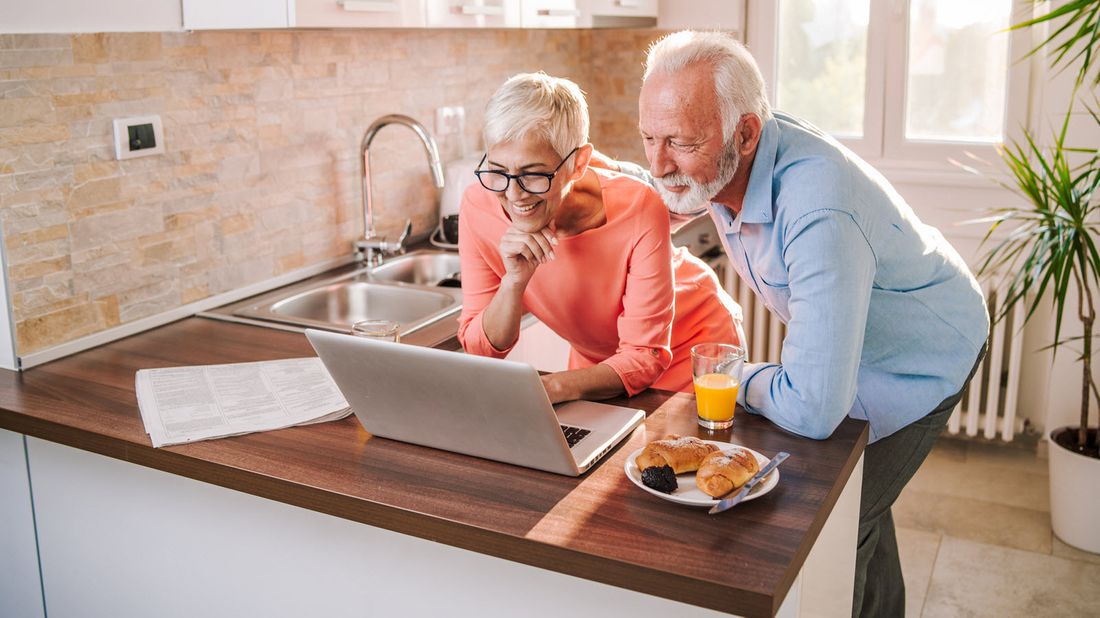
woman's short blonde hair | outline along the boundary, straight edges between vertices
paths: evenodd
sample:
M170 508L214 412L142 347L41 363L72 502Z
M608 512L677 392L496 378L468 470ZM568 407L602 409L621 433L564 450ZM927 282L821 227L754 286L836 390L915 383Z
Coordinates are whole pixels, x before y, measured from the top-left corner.
M487 149L498 144L532 135L546 139L556 152L563 157L575 148L588 142L590 124L587 104L583 93L577 84L567 79L554 77L540 71L536 73L522 73L509 78L492 96L488 102L485 114L484 140Z

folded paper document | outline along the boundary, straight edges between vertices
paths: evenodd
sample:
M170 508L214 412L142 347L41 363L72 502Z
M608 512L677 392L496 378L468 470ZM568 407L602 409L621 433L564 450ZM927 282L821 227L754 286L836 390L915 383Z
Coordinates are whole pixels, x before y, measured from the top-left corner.
M136 392L143 421L154 447L243 434L340 419L350 414L350 408L319 359L305 358L232 364L176 367L139 370L136 375Z

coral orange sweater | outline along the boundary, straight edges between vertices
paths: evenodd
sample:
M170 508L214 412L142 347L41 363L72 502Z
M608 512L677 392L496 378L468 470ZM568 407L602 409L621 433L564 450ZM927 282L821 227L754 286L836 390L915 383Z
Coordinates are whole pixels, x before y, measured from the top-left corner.
M602 191L606 223L575 236L562 238L554 249L556 259L538 267L523 295L524 308L571 344L570 369L605 363L617 373L630 396L650 387L683 391L692 390L690 346L703 342L739 342L735 322L741 320L741 309L719 286L713 271L685 250L671 247L668 213L658 195L647 185L631 177L591 167L588 173L597 175ZM461 205L459 243L462 265L463 310L459 319L458 338L468 353L501 358L511 350L498 350L487 340L482 325L482 313L497 291L505 270L497 246L511 223L494 194L475 184L466 190Z

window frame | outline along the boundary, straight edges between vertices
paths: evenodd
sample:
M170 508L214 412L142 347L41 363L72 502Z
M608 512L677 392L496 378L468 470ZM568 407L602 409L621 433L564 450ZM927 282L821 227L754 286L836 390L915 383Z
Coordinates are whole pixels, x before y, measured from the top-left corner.
M967 174L949 160L966 161L973 156L986 161L997 161L997 143L911 140L904 137L906 105L909 0L870 1L864 103L863 136L859 138L837 137L838 141L885 173L916 181L940 181L946 184L974 184L959 177ZM1004 137L1006 141L1023 137L1021 129L1030 125L1030 58L1024 58L1033 45L1030 30L1010 31L1005 97ZM763 72L770 102L775 102L777 92L779 3L785 0L751 3L746 25L746 42ZM1028 0L1013 0L1013 14L1010 23L1018 23L1033 14L1033 4Z

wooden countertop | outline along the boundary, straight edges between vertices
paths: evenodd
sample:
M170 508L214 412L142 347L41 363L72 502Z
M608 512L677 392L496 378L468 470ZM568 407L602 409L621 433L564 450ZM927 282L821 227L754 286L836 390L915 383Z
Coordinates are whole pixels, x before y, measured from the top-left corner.
M17 432L362 523L583 578L709 608L751 616L772 615L784 599L867 443L866 423L846 419L828 441L814 441L794 436L755 416L741 413L732 431L707 435L696 426L692 397L653 390L617 403L647 410L647 423L585 476L571 478L372 437L353 419L156 449L143 429L134 392L134 373L141 368L279 359L315 355L304 335L193 317L18 373L0 370L0 428ZM626 455L668 432L736 442L770 455L783 449L793 454L781 470L781 482L767 497L748 502L720 516L664 501L638 489L623 474Z

